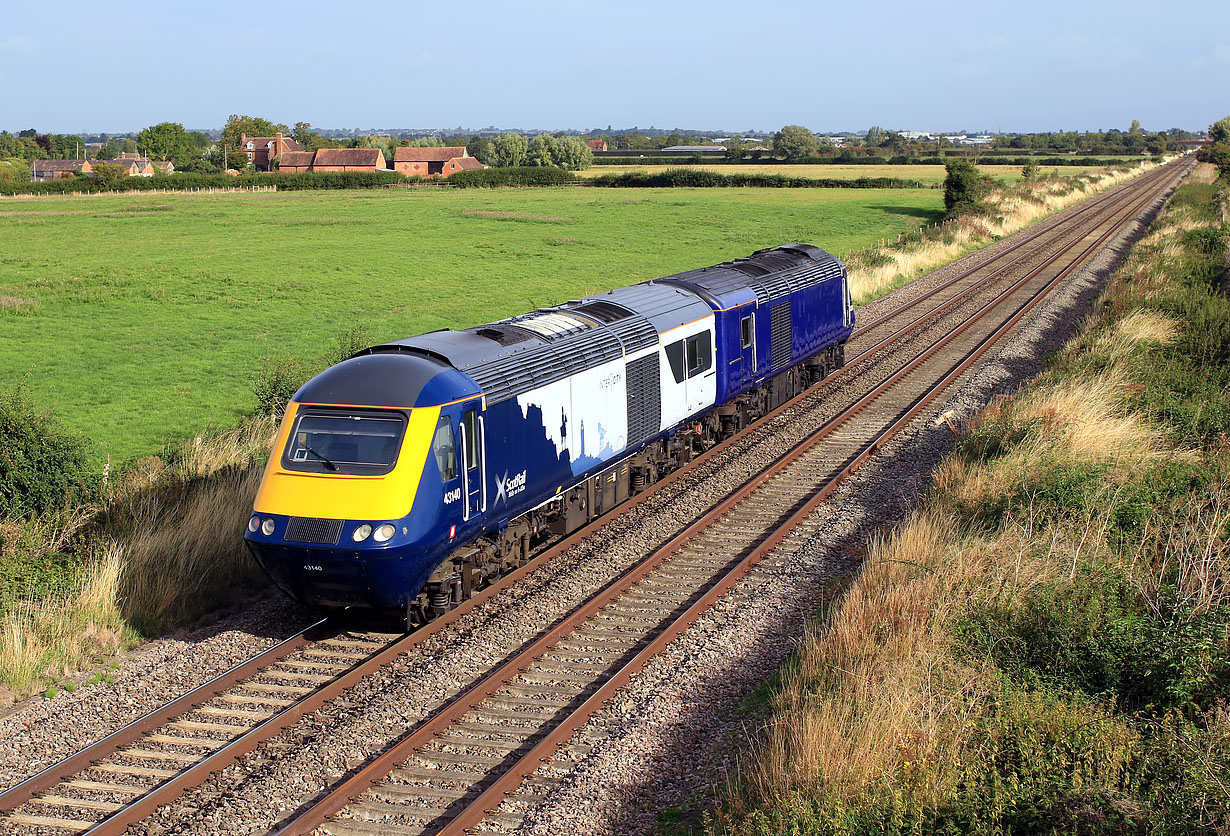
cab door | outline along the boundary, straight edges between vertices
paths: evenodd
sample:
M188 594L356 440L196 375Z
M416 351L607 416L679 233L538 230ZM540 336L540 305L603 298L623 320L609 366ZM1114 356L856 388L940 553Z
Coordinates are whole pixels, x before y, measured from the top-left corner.
M463 492L465 501L465 519L471 519L486 509L486 475L484 450L485 444L483 420L480 414L481 402L476 400L463 405L461 424Z
M742 373L740 390L750 388L754 383L757 374L755 342L755 311L750 307L745 310L741 310L739 334Z

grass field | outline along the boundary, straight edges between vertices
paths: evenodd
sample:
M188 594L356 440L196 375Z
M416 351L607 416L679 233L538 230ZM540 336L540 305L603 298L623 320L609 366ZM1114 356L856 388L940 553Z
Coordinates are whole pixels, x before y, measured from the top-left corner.
M271 355L326 355L342 331L362 323L372 343L442 328L463 327L630 283L743 255L762 247L795 241L814 243L839 254L939 219L943 195L939 190L609 189L557 189L196 195L174 194L0 200L0 384L23 383L38 403L97 443L99 452L118 462L153 451L163 442L189 437L209 425L226 426L253 409L252 374Z
M758 175L777 174L794 177L847 179L894 177L920 181L926 183L942 183L947 173L943 165L756 165L690 165L682 164L676 167L695 168L733 175L740 174ZM1023 180L1021 166L979 165L978 169L988 176L1011 184ZM593 177L608 174L662 170L663 166L630 166L595 166L578 174L583 177ZM1089 166L1039 166L1043 174L1058 173L1062 175L1075 175L1102 168Z

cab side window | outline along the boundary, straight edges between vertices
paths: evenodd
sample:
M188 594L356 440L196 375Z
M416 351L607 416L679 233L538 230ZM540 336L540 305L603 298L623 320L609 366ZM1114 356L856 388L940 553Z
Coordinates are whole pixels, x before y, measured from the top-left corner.
M684 341L680 340L666 346L665 351L674 379L676 383L682 383L685 379L685 371L684 364L685 356Z
M707 371L712 367L713 358L711 336L710 332L706 332L687 338L687 376L691 378Z
M433 450L443 482L456 478L457 474L456 452L452 427L449 417L441 417L436 430L433 441Z

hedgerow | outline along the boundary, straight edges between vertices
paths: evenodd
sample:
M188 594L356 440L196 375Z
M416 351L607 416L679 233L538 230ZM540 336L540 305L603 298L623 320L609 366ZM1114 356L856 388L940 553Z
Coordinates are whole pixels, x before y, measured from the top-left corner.
M575 181L575 176L560 168L552 166L527 167L495 167L457 172L449 177L448 182L455 187L463 188L519 186L555 186Z
M408 182L404 175L394 172L321 172L286 174L274 172L245 174L238 176L179 173L163 177L126 177L104 189L92 178L79 176L43 182L7 184L0 190L6 194L63 194L116 191L184 190L261 187L273 186L286 191L378 188Z
M704 169L676 167L659 172L631 172L598 176L584 180L588 186L637 188L646 187L750 187L773 188L838 188L861 189L892 188L935 188L932 184L901 178L872 178L862 177L853 179L796 177L774 174L724 174Z

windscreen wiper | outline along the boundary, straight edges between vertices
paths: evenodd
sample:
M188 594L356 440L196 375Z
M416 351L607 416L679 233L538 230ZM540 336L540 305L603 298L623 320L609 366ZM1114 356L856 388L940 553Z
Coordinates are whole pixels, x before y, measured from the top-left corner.
M339 470L338 466L332 461L318 452L308 445L304 444L304 449L311 453L323 462L327 469L334 471Z

